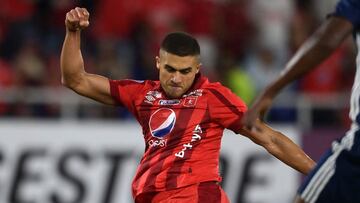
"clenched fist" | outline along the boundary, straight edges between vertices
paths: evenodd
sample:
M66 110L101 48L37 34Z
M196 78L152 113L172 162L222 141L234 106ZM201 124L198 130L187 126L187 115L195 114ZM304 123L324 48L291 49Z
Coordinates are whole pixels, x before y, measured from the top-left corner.
M65 23L67 30L74 32L85 28L89 26L89 15L90 15L86 8L82 8L76 7L76 8L69 11L66 15Z

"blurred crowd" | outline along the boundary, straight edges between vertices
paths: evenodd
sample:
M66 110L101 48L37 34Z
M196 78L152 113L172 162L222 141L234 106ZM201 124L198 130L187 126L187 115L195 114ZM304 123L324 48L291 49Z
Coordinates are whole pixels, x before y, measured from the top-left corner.
M83 41L82 46L86 71L103 75L113 79L131 78L136 79L157 79L157 72L155 66L155 57L158 53L159 44L166 33L173 31L185 31L192 34L200 41L203 68L202 72L214 81L220 81L241 97L250 105L255 96L280 73L289 58L334 7L336 1L332 0L214 0L89 0L82 1L65 0L0 0L0 91L7 89L48 88L61 89L59 67L59 56L65 32L64 21L66 12L77 6L86 7L90 13L90 27L82 33ZM286 90L291 92L317 95L339 93L350 90L355 69L353 40L351 38L324 63L309 75ZM60 114L57 105L42 103L28 105L22 100L7 102L0 96L0 117L33 117L58 118ZM78 112L79 117L128 118L128 113L121 109L117 110L101 107L95 110L84 105ZM274 120L290 120L294 118L294 110L285 108L276 110L270 115ZM344 117L344 112L332 116L336 123ZM332 112L314 112L327 119Z

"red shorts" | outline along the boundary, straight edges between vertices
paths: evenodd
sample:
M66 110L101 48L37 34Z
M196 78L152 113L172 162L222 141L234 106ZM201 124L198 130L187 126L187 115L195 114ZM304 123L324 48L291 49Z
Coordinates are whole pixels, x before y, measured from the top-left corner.
M230 202L227 197L223 190L217 182L203 182L176 189L167 191L155 192L144 193L137 196L134 203L185 203L183 202L190 203L228 203Z

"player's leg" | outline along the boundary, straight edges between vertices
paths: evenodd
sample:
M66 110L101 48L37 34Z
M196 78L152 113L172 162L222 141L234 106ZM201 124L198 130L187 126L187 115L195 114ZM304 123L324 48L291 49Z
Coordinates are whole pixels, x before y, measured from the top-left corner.
M299 203L304 202L308 203L313 202L317 199L323 188L319 186L324 183L326 184L322 178L327 177L329 169L330 171L334 170L335 164L336 163L332 163L331 159L329 158L333 156L332 150L330 148L323 156L316 166L306 178L305 180L299 189L297 197L295 201L295 203ZM332 173L331 171L330 176Z
M226 194L219 184L216 182L202 182L204 183L200 183L198 187L198 203L230 203L230 202Z
M349 131L345 137L339 142L333 142L332 149L328 150L317 164L315 168L308 176L299 190L299 198L295 201L298 203L302 200L306 203L327 203L338 202L345 203L360 202L360 193L358 189L360 186L360 132L354 131Z
M144 193L137 196L135 200L135 203L151 203L157 193L158 192L147 192L149 193Z

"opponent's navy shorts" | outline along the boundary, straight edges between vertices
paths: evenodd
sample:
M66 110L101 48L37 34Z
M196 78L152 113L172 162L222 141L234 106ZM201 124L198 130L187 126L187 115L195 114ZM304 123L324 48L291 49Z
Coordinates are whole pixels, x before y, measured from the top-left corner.
M167 191L156 192L144 193L137 196L134 203L230 203L225 193L219 184L216 182L210 181L212 182L204 182L191 185L184 187L171 190Z
M331 148L326 152L313 170L308 176L302 186L300 187L299 192L300 197L307 203L360 203L360 129L356 128L348 131L341 141L334 141Z

